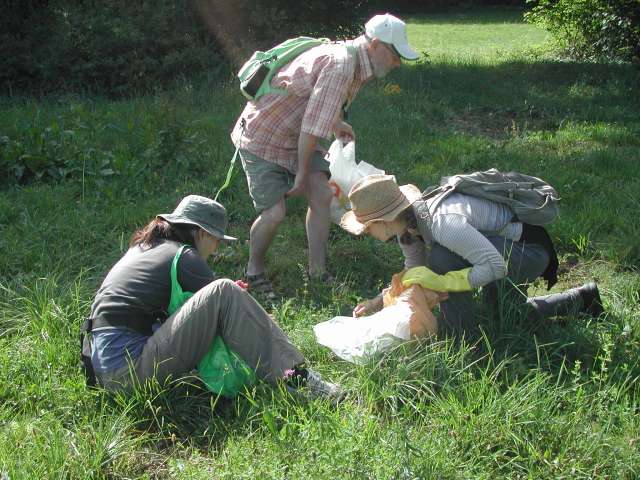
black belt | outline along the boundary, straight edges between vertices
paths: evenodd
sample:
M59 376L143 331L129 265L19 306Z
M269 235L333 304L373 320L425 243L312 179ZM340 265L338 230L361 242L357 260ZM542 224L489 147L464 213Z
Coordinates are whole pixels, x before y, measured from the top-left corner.
M141 334L148 336L152 335L153 332L151 327L152 323L147 320L124 318L116 318L106 319L100 317L96 318L90 318L86 319L82 326L82 331L86 332L90 332L100 328L111 327L127 327Z

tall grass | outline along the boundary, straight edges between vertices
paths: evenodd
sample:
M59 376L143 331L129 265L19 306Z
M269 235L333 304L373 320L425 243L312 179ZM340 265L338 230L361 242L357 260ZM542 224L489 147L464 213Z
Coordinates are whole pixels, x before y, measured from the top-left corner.
M261 384L232 402L210 396L194 378L174 379L166 385L147 384L127 396L86 389L78 365L78 328L105 273L126 248L129 234L157 213L170 211L187 192L212 196L223 181L233 149L227 134L243 104L234 85L190 85L153 96L118 101L72 96L38 102L25 98L1 99L0 129L2 161L14 167L25 154L63 171L3 179L0 206L0 478L636 478L640 473L638 404L640 365L640 287L637 213L640 184L638 175L640 119L636 72L630 66L555 62L540 46L546 34L521 22L520 12L493 10L411 19L409 36L431 57L364 88L353 106L351 121L358 137L357 156L423 188L447 174L493 167L519 170L546 178L562 195L562 216L550 229L561 253L561 282L555 290L597 278L608 313L598 321L576 316L531 324L510 309L482 319L481 337L409 342L364 367L346 364L315 343L310 327L337 314L347 314L357 301L378 291L403 264L396 246L350 237L334 226L330 239L330 267L339 281L331 288L305 281L304 203L300 199L288 202L289 215L269 253L270 276L285 299L272 307L272 314L317 370L350 390L348 400L340 406L301 402ZM241 171L222 198L231 213L231 232L242 240L223 249L213 267L222 275L239 279L248 257L248 231L254 215ZM530 292L544 292L538 284Z

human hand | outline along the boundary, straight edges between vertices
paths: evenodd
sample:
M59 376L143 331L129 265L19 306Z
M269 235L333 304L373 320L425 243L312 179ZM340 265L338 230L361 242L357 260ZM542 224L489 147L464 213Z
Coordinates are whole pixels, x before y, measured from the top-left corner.
M245 282L242 280L235 280L234 283L244 290L248 290L249 285Z
M339 118L335 123L333 129L334 134L335 138L340 139L345 143L351 141L355 141L355 135L352 126Z
M316 150L322 154L324 156L326 156L328 154L328 150L323 146L319 144L316 146Z
M308 183L309 175L299 171L296 175L293 187L285 194L286 197L290 197L304 195L308 192Z
M369 315L375 313L383 308L383 295L378 295L377 297L370 299L366 300L355 307L353 311L353 316L357 317Z

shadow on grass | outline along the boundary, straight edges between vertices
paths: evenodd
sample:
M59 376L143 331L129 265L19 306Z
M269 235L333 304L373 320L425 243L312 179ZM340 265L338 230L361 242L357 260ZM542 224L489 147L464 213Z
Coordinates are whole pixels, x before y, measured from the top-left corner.
M636 172L640 154L640 94L636 87L640 82L640 70L630 65L519 61L495 65L460 63L417 65L401 69L388 80L401 86L397 93L381 84L373 88L365 88L354 105L352 122L359 138L357 153L359 157L397 176L400 183L412 183L423 189L438 182L441 176L490 168L522 171L545 179L555 186L562 198L562 217L551 226L552 235L558 239L561 249L572 248L577 238L587 235L605 258L614 259L623 265L639 265L635 239L640 232L634 225L621 219L634 217L640 185Z
M369 382L369 392L364 392L379 411L394 415L403 409L428 411L428 405L457 394L470 382L488 378L502 391L535 377L548 378L549 386L572 388L577 384L588 385L589 392L628 393L635 399L640 371L637 359L640 354L640 347L636 345L621 355L619 345L611 352L602 337L606 325L592 323L587 329L581 323L585 319L567 318L561 320L570 322L564 325L557 323L560 319L541 322L535 326L514 322L510 328L500 330L485 322L486 332L477 336L469 335L450 337L436 341L415 341L400 346L379 361L363 369Z
M403 19L412 25L430 25L453 24L485 25L498 24L520 24L525 23L523 16L525 10L518 7L499 6L494 8L489 7L475 8L467 8L462 11L458 6L448 11L440 9L429 12L420 11L410 12L406 15L401 15Z
M466 336L465 341L475 345L474 354L478 359L480 369L490 364L497 364L503 361L508 363L504 371L508 381L527 376L534 370L547 371L560 382L570 381L577 371L592 379L603 375L603 381L618 383L624 379L632 379L635 384L640 376L640 343L616 333L618 326L624 324L625 319L609 314L598 319L580 315L569 315L531 321L524 316L513 315L505 321L498 315L482 318L483 335Z
M511 131L514 123L527 122L529 130L557 130L564 122L601 122L630 123L628 141L637 146L640 116L640 94L636 88L640 80L640 70L631 65L551 62L524 62L520 61L489 65L450 62L445 64L420 64L402 69L393 77L401 87L402 93L394 98L387 95L387 101L415 121L420 119L428 131L454 131L496 137L503 136Z
M261 435L272 436L283 439L283 435L295 435L303 419L311 421L318 416L318 405L304 396L289 393L283 385L275 386L260 381L246 389L234 398L225 398L212 394L196 377L188 377L161 385L153 379L130 393L107 393L98 401L105 401L114 408L124 412L134 426L133 431L148 440L157 450L171 452L174 448L187 445L207 455L224 448L230 437ZM323 407L332 411L332 405L322 402Z
M273 400L278 394L265 384L260 383L234 398L225 398L213 393L196 377L189 376L178 380L170 380L162 385L154 379L148 381L143 385L138 385L132 392L114 393L103 391L104 395L98 398L99 402L104 401L113 408L124 412L130 420L135 433L144 435L158 450L171 449L180 444L187 444L204 452L214 451L223 446L230 435L234 435L241 431L252 431L263 426L260 414L263 409L273 405ZM291 398L285 395L282 400L286 407L290 405Z

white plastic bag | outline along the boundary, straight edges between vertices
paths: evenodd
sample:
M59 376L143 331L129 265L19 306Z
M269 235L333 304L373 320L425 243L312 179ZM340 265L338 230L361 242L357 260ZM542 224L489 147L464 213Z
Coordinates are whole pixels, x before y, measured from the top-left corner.
M342 216L351 208L348 199L348 194L352 186L362 177L374 174L385 174L384 170L379 169L368 163L363 161L356 165L355 157L355 142L350 142L344 146L340 139L336 139L329 148L327 159L330 164L330 169L331 177L329 182L334 194L331 203L331 217L334 223L339 224Z
M313 328L317 342L329 348L339 357L352 363L365 364L373 357L386 351L410 338L410 320L411 312L408 306L404 304L398 304L386 308L372 315L355 318L342 316L335 317L328 321L315 325Z
M387 351L397 344L407 340L411 337L421 338L437 334L438 326L433 310L438 303L447 299L449 294L424 288L419 285L403 286L402 281L403 272L393 275L390 287L384 290L383 301L384 308L373 315L356 318L346 317L336 317L313 327L318 343L328 347L340 358L355 363L365 363L376 355Z

